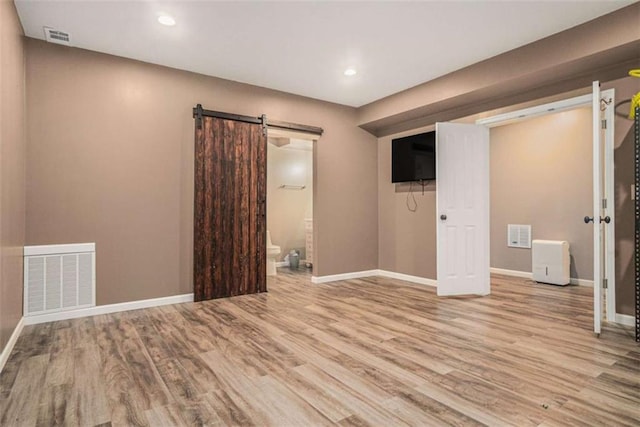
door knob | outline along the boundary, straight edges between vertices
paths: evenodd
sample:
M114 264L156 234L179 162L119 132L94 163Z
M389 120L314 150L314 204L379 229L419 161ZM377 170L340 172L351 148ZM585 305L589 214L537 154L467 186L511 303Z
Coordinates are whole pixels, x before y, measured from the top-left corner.
M600 217L599 220L601 223L604 222L608 224L611 222L611 218L608 216L603 217L605 218ZM588 224L588 223L593 221L593 217L584 216L584 222Z
M447 219L447 215L443 214L440 216L440 219L444 221L445 220Z

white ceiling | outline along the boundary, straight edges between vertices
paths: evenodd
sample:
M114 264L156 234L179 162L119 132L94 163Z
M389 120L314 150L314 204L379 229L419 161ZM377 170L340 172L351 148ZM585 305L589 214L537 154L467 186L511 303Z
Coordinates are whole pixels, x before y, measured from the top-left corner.
M16 0L17 9L27 36L44 40L43 27L47 26L71 33L73 46L256 85L352 106L360 106L509 50L582 23L632 3L628 1L523 1L342 2L312 1L282 2L256 1L233 2L199 1L98 1ZM170 13L178 23L173 27L161 26L156 19L160 12ZM347 78L342 72L351 65L357 69L357 76Z

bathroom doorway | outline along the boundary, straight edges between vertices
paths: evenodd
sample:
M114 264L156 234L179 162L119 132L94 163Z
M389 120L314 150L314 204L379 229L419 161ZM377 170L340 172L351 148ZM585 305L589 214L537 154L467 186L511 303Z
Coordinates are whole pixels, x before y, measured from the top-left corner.
M267 276L277 275L277 268L286 268L290 271L311 272L314 263L313 186L313 149L317 136L274 129L269 129L267 149Z

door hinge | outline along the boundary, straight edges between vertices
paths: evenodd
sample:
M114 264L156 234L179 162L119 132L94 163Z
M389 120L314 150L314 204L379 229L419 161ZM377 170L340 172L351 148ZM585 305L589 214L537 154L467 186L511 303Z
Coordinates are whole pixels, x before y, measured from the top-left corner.
M607 199L605 198L606 199L602 199L602 207L603 209L607 209Z
M603 289L608 289L608 279L606 278L605 277L602 281L602 285Z
M605 119L604 118L601 122L601 128L603 129L607 129L607 120Z

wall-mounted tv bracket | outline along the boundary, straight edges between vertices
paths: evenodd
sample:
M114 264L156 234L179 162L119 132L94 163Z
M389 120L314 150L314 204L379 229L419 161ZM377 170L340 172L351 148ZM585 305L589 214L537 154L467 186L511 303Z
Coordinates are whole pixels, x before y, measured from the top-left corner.
M264 136L269 128L286 130L308 134L319 137L323 134L323 129L319 127L286 122L273 120L268 120L265 114L257 117L234 114L203 109L202 104L198 104L192 109L193 118L196 119L196 125L198 129L202 129L203 117L210 117L261 125L263 130Z
M422 180L422 179L418 181L422 188L422 193L423 197L425 193L425 188L429 183L431 181L427 180Z

